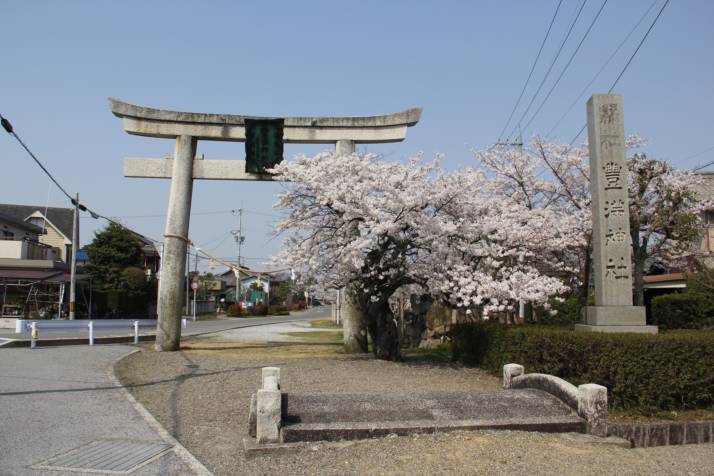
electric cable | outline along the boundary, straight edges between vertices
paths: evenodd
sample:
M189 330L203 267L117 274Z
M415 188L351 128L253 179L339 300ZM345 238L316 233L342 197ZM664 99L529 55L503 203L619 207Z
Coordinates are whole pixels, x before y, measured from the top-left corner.
M653 8L657 4L659 0L654 0L649 7L621 42L595 75L592 78L589 82L581 91L565 112L546 134L546 137L551 135L553 132L578 103L583 95L588 91L590 87L614 58L648 15Z
M0 114L0 124L6 132L14 137L35 162L45 173L50 179L70 201L75 206L80 209L79 210L88 212L94 219L102 218L112 223L128 230L130 230L120 223L90 209L85 205L76 201L61 185L30 149L21 139L8 119ZM147 236L141 235L152 241L159 242Z
M587 1L588 0L583 0L574 19L572 21L565 37L561 43L556 54L531 100L515 126L507 138L508 141L514 134L530 110L530 109L541 90L554 66L557 61L579 18Z
M609 0L604 0L601 6L575 49L558 77L541 103L523 128L523 129L527 129L546 103L557 86L580 49L582 45L600 16L608 1Z
M546 34L541 43L539 50L531 67L527 78L524 84L516 102L503 128L498 137L498 142L501 142L501 139L507 128L522 98L543 50L545 44L548 38L557 15L563 0L560 0L558 3L547 30Z
M611 93L628 68L639 51L668 4L670 0L666 0L640 42L628 60L618 76L609 89L607 94ZM570 147L577 140L587 126L587 124L585 124L570 142Z

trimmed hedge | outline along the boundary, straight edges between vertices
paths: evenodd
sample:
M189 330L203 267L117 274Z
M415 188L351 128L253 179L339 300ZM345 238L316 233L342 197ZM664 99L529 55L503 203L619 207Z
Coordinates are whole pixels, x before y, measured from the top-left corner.
M652 313L652 320L654 324L659 326L661 330L674 329L696 329L704 327L707 322L705 299L697 295L686 293L674 293L658 296L652 299L651 309Z
M551 308L556 314L552 314L545 310L540 305L534 308L533 318L536 324L556 326L572 326L580 321L578 302L577 295L563 300L559 300L552 298L549 301Z
M290 314L286 306L282 305L270 305L268 313L271 315L283 316L288 315Z
M456 325L452 331L452 358L468 365L478 365L497 374L502 373L502 366L507 363L518 363L524 365L528 373L537 372L556 375L576 385L590 382L607 386L609 407L652 413L662 410L704 408L714 406L714 331L676 331L658 335L589 333L535 326L507 326L488 322Z

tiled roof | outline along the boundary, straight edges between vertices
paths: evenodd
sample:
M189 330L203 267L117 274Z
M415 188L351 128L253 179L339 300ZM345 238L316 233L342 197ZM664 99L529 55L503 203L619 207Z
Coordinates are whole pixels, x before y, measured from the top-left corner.
M8 215L0 212L0 222L8 223L24 230L31 233L38 234L42 234L42 228L31 223L18 219L13 216Z
M48 207L46 215L44 206L19 205L9 204L0 204L0 213L11 217L20 221L24 221L35 212L39 212L45 216L57 229L69 239L72 240L72 223L74 210L71 208L66 208Z

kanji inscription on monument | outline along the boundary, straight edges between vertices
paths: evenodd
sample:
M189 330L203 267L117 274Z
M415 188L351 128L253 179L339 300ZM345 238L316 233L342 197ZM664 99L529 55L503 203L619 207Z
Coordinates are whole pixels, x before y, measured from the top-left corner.
M589 147L590 158L593 230L593 263L595 290L595 305L586 309L586 324L576 325L576 329L605 332L656 332L657 328L646 324L644 307L633 307L630 249L630 230L628 200L628 180L625 150L623 104L622 95L609 94L605 95L593 95L587 104Z

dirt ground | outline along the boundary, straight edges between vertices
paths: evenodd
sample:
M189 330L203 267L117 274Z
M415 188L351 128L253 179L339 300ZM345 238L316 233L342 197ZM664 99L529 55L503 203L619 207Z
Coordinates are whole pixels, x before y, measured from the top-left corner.
M190 451L216 475L255 474L608 474L667 474L714 475L714 444L641 449L628 449L584 435L523 432L457 432L334 443L321 443L287 453L264 456L246 456L242 441L247 435L249 397L260 384L260 369L265 366L281 366L281 386L289 392L338 393L368 393L467 390L499 388L501 381L483 371L450 364L434 364L414 359L401 363L377 361L368 356L355 357L338 354L338 346L329 344L287 345L245 344L198 340L188 343L180 353L157 353L147 348L120 361L115 370L120 380L145 407Z

